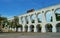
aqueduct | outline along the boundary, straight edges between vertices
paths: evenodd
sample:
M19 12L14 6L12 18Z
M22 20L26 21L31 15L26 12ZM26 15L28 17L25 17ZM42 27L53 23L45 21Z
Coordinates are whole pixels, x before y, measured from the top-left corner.
M60 17L59 13L58 15L57 13L59 12L60 14L60 4L57 5L51 6L47 8L44 8L40 10L35 11L32 13L28 13L17 17L19 17L19 24L23 25L22 26L22 30L20 31L26 32L24 31L29 32L60 32L60 19L58 20L57 21L56 14L59 16L57 17ZM50 20L51 21L47 21L47 18L45 17L49 16ZM45 14L50 13L51 16ZM26 25L27 28L25 28ZM40 15L40 16L39 17L39 15ZM40 18L41 18L41 19L40 20Z

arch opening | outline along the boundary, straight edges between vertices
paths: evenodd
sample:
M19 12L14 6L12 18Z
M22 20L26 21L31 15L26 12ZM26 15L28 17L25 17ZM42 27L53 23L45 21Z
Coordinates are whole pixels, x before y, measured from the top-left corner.
M39 24L35 27L37 28L37 32L41 32L41 28L42 28L40 24Z
M25 32L29 31L28 30L28 25L25 25Z
M60 8L59 8L55 10L56 21L60 21Z
M46 28L46 32L52 32L52 25L50 24L46 24L45 27Z
M27 25L29 23L27 15L25 18L26 22Z
M31 32L34 32L34 25L31 25L30 28Z
M17 30L20 32L22 32L23 27L20 23L17 27Z
M23 17L21 17L21 21L23 24Z
M38 23L41 23L42 21L42 14L39 14L37 15L38 19Z
M57 25L56 23L56 28L57 32L60 32L60 23L58 23Z
M31 15L31 22L34 23L35 23L34 15Z
M47 23L48 22L52 22L52 13L49 11L47 11L45 16L46 18Z

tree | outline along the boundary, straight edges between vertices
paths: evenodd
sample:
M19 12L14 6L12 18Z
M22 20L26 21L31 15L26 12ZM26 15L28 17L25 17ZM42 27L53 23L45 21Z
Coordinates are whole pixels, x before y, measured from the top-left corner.
M3 27L4 28L6 25L7 27L7 18L5 17L0 16L0 29L1 31Z
M56 18L56 20L59 21L60 20L60 16L57 15L60 15L60 14L56 13L55 12Z
M7 18L5 17L0 17L0 25L2 25L2 26L6 24L7 24Z
M19 19L17 16L14 16L14 20L13 20L15 24L16 30L17 33L18 31Z

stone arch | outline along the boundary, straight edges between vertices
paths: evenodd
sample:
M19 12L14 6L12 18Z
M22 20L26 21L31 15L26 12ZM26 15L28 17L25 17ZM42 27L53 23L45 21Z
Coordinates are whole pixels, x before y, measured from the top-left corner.
M60 21L60 8L57 8L54 12L56 17L56 21Z
M23 17L21 17L21 21L23 24Z
M22 32L23 27L22 24L19 24L18 29L18 31Z
M45 25L46 32L52 32L52 24L49 24L49 23Z
M30 23L28 21L28 16L25 17L26 21L26 24Z
M47 22L52 22L52 14L50 10L47 10L45 13L45 17Z
M42 14L40 13L37 14L38 22L39 23L43 22L42 21Z
M30 28L31 32L34 32L34 25L30 25Z
M28 25L25 25L25 32L29 31L28 30Z
M57 22L56 27L57 32L60 32L60 23L58 23Z
M41 29L42 27L40 24L36 25L37 31L37 32L41 32Z
M34 23L35 23L34 15L32 13L31 18L31 22Z

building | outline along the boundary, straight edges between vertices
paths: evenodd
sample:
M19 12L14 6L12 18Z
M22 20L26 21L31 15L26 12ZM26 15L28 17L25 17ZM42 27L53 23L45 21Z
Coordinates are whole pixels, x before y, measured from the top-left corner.
M27 13L32 13L36 10L32 9L30 10L28 10Z
M56 14L59 9L60 12L60 4L59 4L57 5L56 5L45 8L32 12L34 13L29 13L22 15L18 16L19 18L19 24L23 25L22 26L22 30L19 31L26 32L24 31L29 32L60 32L60 19L58 20L57 21ZM50 16L51 20L49 23L46 19L46 15L49 11L51 14L51 18ZM38 21L38 16L39 14L43 15L41 16L42 20L40 21ZM34 16L34 18L33 23L31 17ZM26 25L28 28L25 28ZM59 15L59 17L60 17L60 16Z

